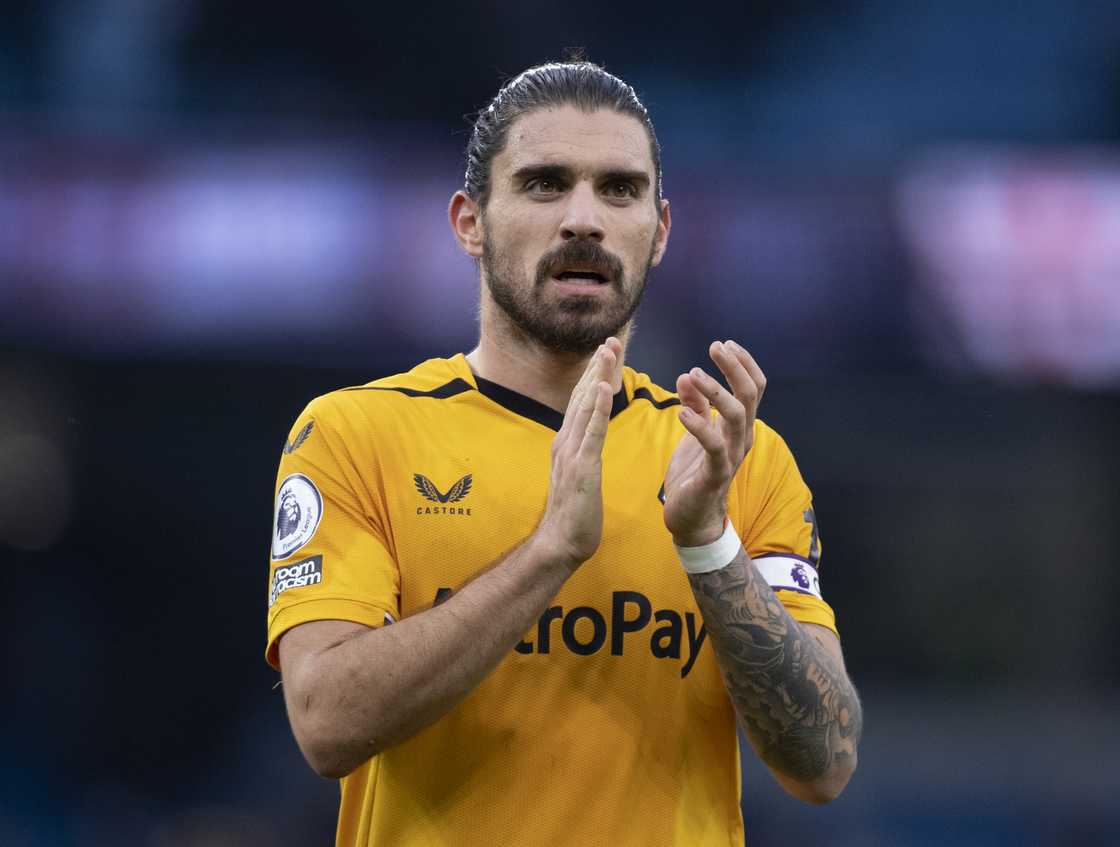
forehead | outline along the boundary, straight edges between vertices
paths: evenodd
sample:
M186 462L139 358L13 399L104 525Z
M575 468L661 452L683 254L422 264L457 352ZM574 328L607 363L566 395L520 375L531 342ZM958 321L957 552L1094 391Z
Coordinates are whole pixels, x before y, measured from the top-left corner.
M546 164L567 165L580 169L645 170L652 179L654 170L649 137L644 126L637 118L608 109L586 112L574 106L565 106L536 110L517 119L510 128L505 148L495 159L496 167L511 172L528 165Z

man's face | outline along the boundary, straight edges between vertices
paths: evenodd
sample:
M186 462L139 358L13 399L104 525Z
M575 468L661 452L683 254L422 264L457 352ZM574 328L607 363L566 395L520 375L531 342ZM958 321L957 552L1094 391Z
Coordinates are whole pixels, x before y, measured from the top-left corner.
M481 216L483 236L481 263L483 279L493 300L521 330L551 352L588 353L627 324L638 306L650 267L660 262L668 232L667 203L655 201L656 178L648 134L637 119L607 109L586 113L573 106L534 111L518 119L510 128L506 147L492 162L490 196Z

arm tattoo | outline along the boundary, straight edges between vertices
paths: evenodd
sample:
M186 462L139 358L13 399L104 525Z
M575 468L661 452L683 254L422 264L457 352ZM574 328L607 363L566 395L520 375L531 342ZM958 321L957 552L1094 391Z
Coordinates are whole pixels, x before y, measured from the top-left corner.
M766 764L802 782L816 779L855 754L862 730L862 711L856 694L842 667L811 634L794 621L752 563L742 548L734 561L721 570L688 576L739 720Z

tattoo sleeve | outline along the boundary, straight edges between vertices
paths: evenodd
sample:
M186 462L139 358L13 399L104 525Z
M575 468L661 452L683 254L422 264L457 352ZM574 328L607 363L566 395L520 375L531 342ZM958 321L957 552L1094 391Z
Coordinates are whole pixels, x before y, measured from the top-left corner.
M862 712L858 698L840 662L808 631L794 621L743 550L725 569L688 576L738 718L765 763L798 781L812 781L855 755L862 729Z

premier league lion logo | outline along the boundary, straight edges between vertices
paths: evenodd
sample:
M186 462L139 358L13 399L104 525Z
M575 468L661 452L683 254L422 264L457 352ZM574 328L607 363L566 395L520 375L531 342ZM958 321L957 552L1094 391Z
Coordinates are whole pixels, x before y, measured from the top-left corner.
M297 473L286 477L277 492L272 549L272 558L277 560L286 558L305 545L314 535L322 518L323 502L321 494L313 481L307 476Z
M281 500L277 526L277 538L281 541L291 535L299 527L301 511L297 497L293 492L289 491L282 496Z
M807 573L801 564L796 564L791 570L791 577L797 585L804 589L808 589L810 585L810 581Z

